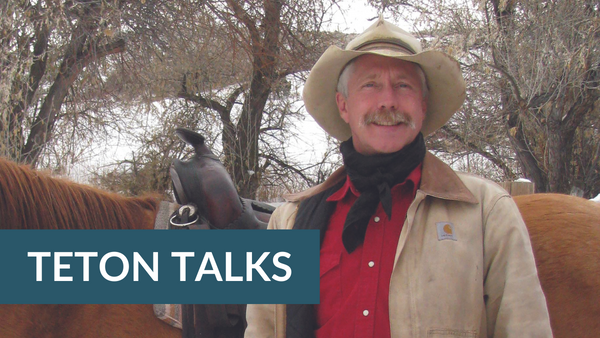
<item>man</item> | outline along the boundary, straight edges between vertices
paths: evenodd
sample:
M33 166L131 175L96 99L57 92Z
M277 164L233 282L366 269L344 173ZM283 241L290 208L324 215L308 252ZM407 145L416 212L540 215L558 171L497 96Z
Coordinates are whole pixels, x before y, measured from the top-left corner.
M497 185L472 175L456 172L426 151L423 137L441 127L464 102L465 85L457 62L442 52L421 50L420 42L408 33L380 18L376 23L348 44L345 50L330 47L312 69L304 89L304 98L307 110L330 135L344 141L340 147L345 165L322 184L299 194L288 196L288 202L276 210L268 227L274 229L321 229L320 274L320 305L249 305L247 337L552 337L544 295L541 289L526 228L511 197Z

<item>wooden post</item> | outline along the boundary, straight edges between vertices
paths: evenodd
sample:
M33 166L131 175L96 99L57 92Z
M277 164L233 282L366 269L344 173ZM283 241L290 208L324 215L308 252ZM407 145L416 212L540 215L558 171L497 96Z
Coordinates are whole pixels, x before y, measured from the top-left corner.
M527 195L535 193L535 184L531 182L514 182L506 181L499 184L512 196Z
M535 192L535 184L531 182L516 182L509 181L505 182L502 182L501 185L507 192L513 196L532 194Z

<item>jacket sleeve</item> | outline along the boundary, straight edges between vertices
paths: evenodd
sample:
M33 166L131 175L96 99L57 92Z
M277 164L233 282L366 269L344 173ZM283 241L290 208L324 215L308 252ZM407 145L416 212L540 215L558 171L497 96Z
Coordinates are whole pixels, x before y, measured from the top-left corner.
M247 309L246 317L248 325L244 335L245 338L257 338L261 337L270 338L275 338L275 305L271 304L248 304Z
M244 337L247 338L281 338L285 337L285 305L265 304L248 304L247 308L246 317L248 325ZM297 209L297 204L293 203L286 203L277 208L271 216L267 229L271 230L276 229L292 229Z
M517 207L512 198L507 195L502 195L484 209L484 257L486 272L484 283L484 297L486 306L487 336L496 338L513 337L552 337L548 312L545 297L541 288L534 259L532 248L527 230Z

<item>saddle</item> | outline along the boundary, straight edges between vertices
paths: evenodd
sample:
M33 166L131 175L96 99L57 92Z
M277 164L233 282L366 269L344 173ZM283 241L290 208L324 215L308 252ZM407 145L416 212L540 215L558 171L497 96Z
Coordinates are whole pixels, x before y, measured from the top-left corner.
M189 205L189 209L179 208L185 212L173 215L171 225L176 218L176 223L188 225L187 229L266 229L268 220L275 208L267 204L252 200L240 198L230 177L220 160L206 147L204 137L196 132L183 128L177 128L176 133L179 138L194 148L195 154L189 161L174 160L170 171L175 197L179 204ZM182 338L243 338L246 325L246 304L207 305L200 304L182 304Z
M195 151L194 155L189 161L174 160L170 172L175 196L178 203L183 204L194 204L198 209L198 213L204 217L211 229L266 229L269 218L275 208L268 204L253 200L240 198L230 177L222 163L205 145L203 136L186 128L176 128L176 135L185 142L193 147Z

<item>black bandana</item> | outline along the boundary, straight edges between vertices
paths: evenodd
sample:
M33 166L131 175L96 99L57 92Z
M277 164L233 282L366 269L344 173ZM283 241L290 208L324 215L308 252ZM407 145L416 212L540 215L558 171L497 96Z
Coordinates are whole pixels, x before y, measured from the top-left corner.
M342 235L342 241L349 254L363 243L370 217L374 214L380 201L388 219L391 219L392 209L391 187L404 181L411 172L423 161L426 151L423 135L419 133L413 142L395 153L366 156L359 153L354 149L352 138L342 143L340 148L346 170L351 181L361 194L351 207L346 219Z

